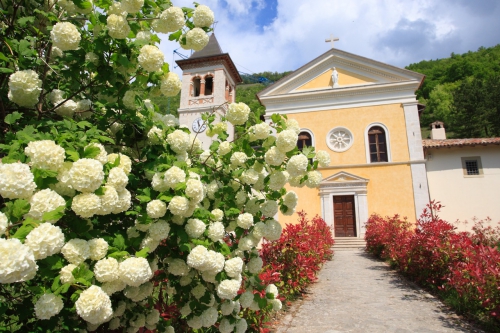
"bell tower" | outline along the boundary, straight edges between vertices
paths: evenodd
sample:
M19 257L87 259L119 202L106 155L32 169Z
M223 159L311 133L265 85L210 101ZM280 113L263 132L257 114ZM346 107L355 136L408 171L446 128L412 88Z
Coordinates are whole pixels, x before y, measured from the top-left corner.
M187 59L175 61L183 71L180 107L178 110L180 124L188 126L193 134L198 133L197 137L201 140L204 149L208 149L212 142L212 138L206 135L206 127L201 117L203 113L215 111L217 115L216 124L227 109L227 104L235 102L236 84L241 83L242 80L235 66L228 53L223 53L219 44L213 32L206 47L199 51L195 52ZM229 140L233 140L234 136L234 129L230 123L228 123Z

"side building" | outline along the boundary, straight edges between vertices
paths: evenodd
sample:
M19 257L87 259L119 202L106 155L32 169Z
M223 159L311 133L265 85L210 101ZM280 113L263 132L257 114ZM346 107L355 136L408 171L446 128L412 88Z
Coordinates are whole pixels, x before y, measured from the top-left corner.
M318 150L327 150L331 158L331 166L318 169L324 177L318 189L293 188L299 196L298 210L304 210L313 216L317 214L334 227L336 237L364 237L364 224L372 213L383 215L392 215L396 212L413 220L419 215L429 201L425 164L419 121L419 106L415 94L424 79L423 75L335 49L331 49L259 93L258 97L266 109L266 116L269 122L271 114L278 113L297 120L301 128L298 145L312 145ZM293 223L298 217L278 215L278 220L283 223Z

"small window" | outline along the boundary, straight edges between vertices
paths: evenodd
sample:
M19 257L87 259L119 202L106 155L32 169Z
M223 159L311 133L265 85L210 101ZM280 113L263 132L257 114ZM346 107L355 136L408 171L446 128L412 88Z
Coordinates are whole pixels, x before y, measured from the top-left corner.
M213 77L206 77L205 82L205 90L204 95L212 95L213 91Z
M464 177L482 177L483 175L481 160L479 156L474 156L476 157L462 157L462 166Z
M385 132L383 128L379 126L375 126L370 128L368 132L368 137L370 160L371 163L378 162L388 162L387 145Z
M193 81L193 95L194 97L198 97L200 94L200 84L201 82L200 78L194 78Z
M297 146L300 151L301 151L306 147L311 147L312 145L312 140L311 135L307 132L300 132L298 136Z

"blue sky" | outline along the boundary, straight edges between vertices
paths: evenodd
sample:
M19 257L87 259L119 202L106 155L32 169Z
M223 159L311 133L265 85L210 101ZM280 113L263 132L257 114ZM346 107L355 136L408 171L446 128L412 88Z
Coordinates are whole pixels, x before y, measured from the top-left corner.
M331 46L324 41L332 34L341 39L334 46L345 51L400 67L424 60L448 57L453 52L458 54L477 50L480 46L489 47L500 44L500 1L495 0L303 0L208 0L198 2L207 5L214 11L217 22L215 33L224 52L228 52L240 71L249 73L265 71L275 71L279 72L296 69L327 51ZM173 61L172 50L179 46L167 41L161 46L169 62ZM173 1L174 6L192 6L192 2L185 0Z

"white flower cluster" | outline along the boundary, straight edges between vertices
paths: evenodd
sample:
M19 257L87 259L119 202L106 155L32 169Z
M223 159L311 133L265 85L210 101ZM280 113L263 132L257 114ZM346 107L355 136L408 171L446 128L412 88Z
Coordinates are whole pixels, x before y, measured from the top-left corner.
M135 97L137 96L137 92L133 90L127 90L124 95L122 99L123 105L128 109L133 110L137 109L137 106L135 104Z
M30 158L32 166L38 168L42 169L46 169L55 171L59 170L62 166L64 162L65 156L65 150L61 146L57 145L54 141L50 140L43 140L39 141L33 141L29 143L25 149L25 154Z
M311 171L307 173L307 175L308 179L305 181L305 185L310 188L315 188L318 186L322 179L322 174L318 171Z
M319 166L324 167L328 167L330 164L330 156L327 151L319 150L316 153L316 159L318 162Z
M273 166L279 166L282 164L286 157L285 153L284 153L279 150L274 146L267 150L265 154L265 162Z
M253 215L249 213L243 213L238 216L236 221L238 226L244 229L247 229L251 228L254 224L253 219Z
M35 193L29 200L30 204L30 210L27 216L31 217L38 220L41 220L44 213L50 212L61 206L65 206L66 202L64 198L54 191L50 189L45 189ZM58 220L52 220L47 222L55 223Z
M20 106L27 107L32 107L38 102L42 89L42 82L39 78L38 74L32 70L21 70L14 73L10 75L8 84L9 86L8 99Z
M227 112L226 117L229 122L234 125L241 125L245 123L248 119L249 113L250 113L250 109L246 104L242 103L231 103L228 108Z
M147 213L149 217L154 218L159 218L163 217L166 213L167 209L167 206L163 201L159 200L151 200L147 205Z
M21 243L18 239L14 238L6 239L0 238L0 258L3 258L0 261L0 283L12 283L30 280L35 276L38 269L32 250L27 246Z
M129 34L131 30L129 26L125 17L120 15L112 14L108 16L107 21L107 27L109 36L116 39L125 39Z
M206 224L202 221L198 219L189 219L185 227L186 232L190 238L198 238L205 232L206 228Z
M175 131L167 135L167 140L166 140L170 147L173 151L179 154L184 153L189 147L190 142L191 142L189 134L181 130L175 130Z
M70 262L71 264L78 265L90 257L90 248L87 241L82 239L74 238L69 241L62 247L61 252L66 260Z
M198 5L195 10L193 14L193 22L196 27L210 27L214 21L214 14L212 10L207 6L203 5Z
M57 22L53 27L50 33L53 46L57 47L63 51L74 50L78 49L81 38L81 36L76 26L69 22Z
M186 33L185 38L186 41L185 44L180 44L182 48L187 49L192 49L196 51L200 51L201 50L208 44L209 38L205 31L200 28L195 28Z
M164 56L163 52L158 49L158 47L151 45L146 45L141 48L138 58L139 65L147 71L149 72L153 72L161 70L161 68L164 62Z
M92 324L100 324L109 320L113 316L113 311L111 301L108 295L98 286L93 285L81 293L75 304L76 311L79 316L86 321Z
M81 192L92 192L96 190L101 186L104 176L103 165L99 161L92 159L87 158L83 158L73 163L73 164L69 172L70 183L73 188Z
M284 153L290 151L296 147L297 143L298 137L295 131L291 130L287 130L283 131L277 135L276 144L277 149Z
M157 32L162 33L167 33L176 31L180 29L184 26L185 22L184 14L181 8L172 6L162 12L158 18L158 20L154 20L152 24L152 28Z
M64 244L64 235L60 228L49 223L42 223L28 234L25 241L24 245L30 248L33 253L36 260L45 259L45 258L54 254L59 253Z
M61 298L53 294L49 293L50 294L44 294L39 298L35 304L34 308L36 317L39 319L45 320L49 319L60 312L64 306L63 302Z
M309 162L306 156L302 154L292 156L288 161L287 164L287 169L286 169L290 176L293 177L302 176L306 174Z
M270 175L269 183L269 187L271 190L278 191L282 189L284 187L288 180L289 175L288 172L284 171L273 171Z
M176 96L180 91L182 87L182 83L179 77L176 73L172 72L170 72L163 76L161 83L160 89L162 94L167 97Z
M18 163L6 164L0 164L0 195L5 198L12 199L29 199L36 188L34 180L34 176L31 172L29 166L25 164L17 162Z
M251 142L258 140L263 140L267 138L270 134L271 128L267 123L263 122L262 123L254 125L253 126L249 128L249 138Z
M119 273L120 279L128 285L137 287L146 282L150 280L153 275L153 273L148 262L145 258L134 258L129 258L120 263L119 268Z
M0 237L4 234L6 230L9 225L9 222L7 217L4 213L0 212Z
M244 165L244 163L248 160L248 156L243 152L236 152L234 153L233 153L230 159L231 165L234 167L238 167Z
M94 148L98 148L100 152L93 159L97 160L102 164L104 165L105 164L108 162L107 157L107 153L103 145L99 143L91 143L86 146L85 145L85 149L92 147Z
M183 170L176 166L173 166L163 174L163 175L159 173L155 173L152 180L152 186L154 190L162 192L174 187L178 184L186 181L186 174Z
M139 12L142 7L144 4L144 0L122 0L121 5L123 9L124 10L128 13L133 14Z

